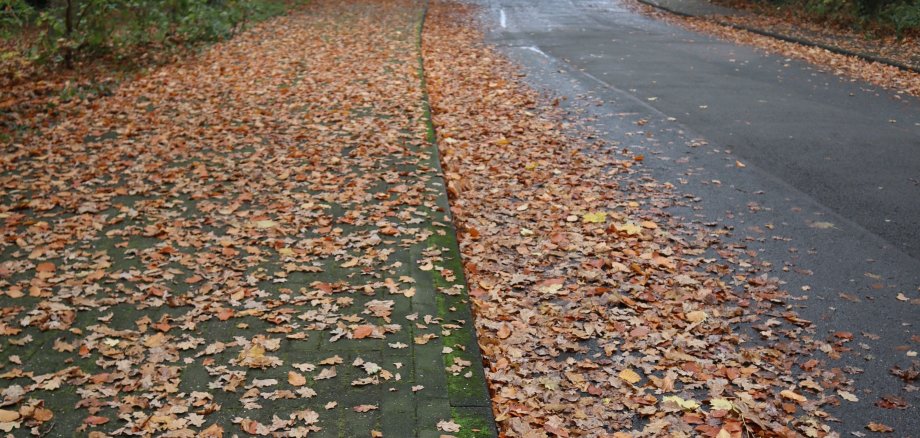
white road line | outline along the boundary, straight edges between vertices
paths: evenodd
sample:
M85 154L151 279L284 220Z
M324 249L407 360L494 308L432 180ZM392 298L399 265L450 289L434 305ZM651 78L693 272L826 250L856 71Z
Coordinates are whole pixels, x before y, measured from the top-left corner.
M547 58L549 58L549 56L537 47L535 46L529 46L525 47L522 48L529 50L530 50L539 54Z
M502 28L506 28L507 26L506 19L506 15L504 10L502 8L500 11L500 24Z

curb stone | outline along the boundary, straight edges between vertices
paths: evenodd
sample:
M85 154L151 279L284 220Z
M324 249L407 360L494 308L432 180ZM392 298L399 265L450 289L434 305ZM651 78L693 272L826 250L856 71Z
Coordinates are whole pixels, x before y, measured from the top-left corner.
M436 132L431 116L431 108L426 83L422 48L424 27L429 7L429 0L423 0L417 29L418 73L422 94L423 113L430 153L428 164L435 176L429 180L429 189L437 192L437 208L444 213L443 223L434 222L436 228L427 243L432 246L445 250L443 266L453 274L457 281L448 282L439 275L432 275L435 288L450 287L451 283L463 285L460 295L447 295L439 292L435 296L438 316L446 323L456 323L463 326L442 335L442 345L454 349L449 353L436 352L443 360L442 367L452 366L455 359L471 362L473 365L467 368L473 375L465 378L464 373L458 374L446 373L447 401L450 407L452 420L462 426L460 432L449 433L459 438L472 437L498 437L498 432L492 409L491 397L486 382L482 356L478 343L468 293L469 289L463 269L457 237L447 195L443 169L441 165ZM418 437L439 437L443 433L439 431L421 430Z

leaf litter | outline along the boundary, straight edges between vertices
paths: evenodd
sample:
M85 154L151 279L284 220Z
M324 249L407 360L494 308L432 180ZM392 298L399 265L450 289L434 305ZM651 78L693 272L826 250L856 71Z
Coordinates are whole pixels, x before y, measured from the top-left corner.
M0 161L2 239L0 243L0 380L0 429L9 433L162 436L302 436L339 427L343 417L376 418L381 405L377 392L355 389L368 386L409 397L424 386L414 384L409 344L421 338L439 352L443 321L423 314L424 325L403 322L415 293L437 293L429 279L439 275L444 293L464 287L445 265L446 254L428 239L446 232L433 150L428 142L416 42L420 3L409 1L316 1L289 15L265 22L192 58L158 68L121 85L112 95L86 103L55 125L5 146ZM402 362L377 360L384 348Z
M849 349L844 338L816 336L814 325L788 309L789 296L777 280L737 255L755 256L720 244L719 237L702 224L684 223L669 215L666 208L679 204L680 194L640 171L644 157L577 132L582 126L568 122L556 99L540 97L522 82L523 74L482 40L472 5L434 0L427 19L423 50L432 112L462 252L496 416L503 434L510 437L626 436L787 436L840 437L826 408L859 399L848 373L859 373L857 368L829 365Z

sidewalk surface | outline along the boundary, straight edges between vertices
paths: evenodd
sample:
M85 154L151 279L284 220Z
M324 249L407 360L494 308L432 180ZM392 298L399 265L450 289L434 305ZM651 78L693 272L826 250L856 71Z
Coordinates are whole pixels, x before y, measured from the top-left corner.
M416 1L358 1L314 0L301 12L271 21L226 43L218 44L197 60L164 67L128 84L81 115L7 150L3 156L0 256L0 379L0 429L25 437L30 429L48 435L232 436L241 435L383 437L494 436L494 425L436 149L432 144L421 84L418 41L424 3Z

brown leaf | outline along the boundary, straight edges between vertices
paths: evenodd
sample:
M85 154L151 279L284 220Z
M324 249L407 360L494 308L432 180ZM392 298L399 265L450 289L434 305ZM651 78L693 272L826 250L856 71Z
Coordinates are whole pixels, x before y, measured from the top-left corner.
M108 423L110 420L110 418L92 415L84 419L84 423L89 425L96 426Z
M295 371L288 371L288 382L292 385L297 387L305 385L307 382L306 378L301 374Z
M866 427L870 430L876 432L880 432L887 433L894 432L894 429L888 426L881 423L874 422L870 422Z
M222 438L224 433L224 429L219 425L215 423L200 432L198 436L201 438Z
M355 328L353 332L353 339L362 339L367 337L371 335L374 330L374 326L370 325L362 325Z

